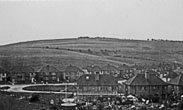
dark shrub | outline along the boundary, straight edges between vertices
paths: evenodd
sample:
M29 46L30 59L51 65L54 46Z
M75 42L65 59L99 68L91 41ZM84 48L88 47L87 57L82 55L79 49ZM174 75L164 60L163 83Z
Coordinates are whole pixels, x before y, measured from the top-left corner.
M37 94L33 94L31 98L30 97L30 102L38 102L39 100L39 95Z

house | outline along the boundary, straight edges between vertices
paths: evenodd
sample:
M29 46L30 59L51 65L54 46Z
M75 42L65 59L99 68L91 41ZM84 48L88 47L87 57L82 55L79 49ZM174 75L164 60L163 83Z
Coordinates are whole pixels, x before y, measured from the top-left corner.
M138 73L142 72L144 68L143 69L142 65L139 65L135 64L131 66L130 66L133 70L134 72Z
M178 73L171 70L165 70L163 71L164 70L160 71L160 78L166 82L170 81L172 79L176 78L178 75Z
M183 74L181 74L175 78L170 80L171 81L167 82L173 86L173 90L178 96L178 94L182 95L183 93Z
M166 90L168 85L161 79L155 74L151 73L149 73L145 72L147 73L142 73L136 74L136 75L125 82L124 83L126 87L125 86L126 90L126 94L134 94L139 96L141 95L146 96L150 95L154 95L163 96L161 95L166 94Z
M100 69L100 67L96 65L91 65L93 66L89 66L82 68L85 69L86 69L89 74L97 74L95 73L103 74L102 69L101 67Z
M42 82L43 80L43 82L52 83L61 82L59 81L64 81L64 76L63 72L59 70L55 67L50 65L46 65L44 66L43 66L37 71L38 75L36 78L37 78L38 82Z
M103 74L110 74L116 77L117 77L120 72L119 72L118 68L113 65L109 64L108 64L102 68Z
M30 66L14 66L11 70L11 78L13 83L33 83L34 78L36 74L35 69Z
M6 83L9 73L9 72L4 69L5 68L0 68L0 83Z
M65 79L71 81L69 82L74 82L75 81L81 76L85 73L78 67L70 64L70 65L66 67L65 72Z
M77 95L86 96L93 96L110 95L117 95L118 89L118 84L117 80L113 75L107 74L100 74L96 73L98 74L85 74L80 77L77 81Z
M124 64L120 66L119 65L118 69L120 73L119 75L120 79L124 79L125 80L130 78L134 76L134 70L129 66L125 64Z

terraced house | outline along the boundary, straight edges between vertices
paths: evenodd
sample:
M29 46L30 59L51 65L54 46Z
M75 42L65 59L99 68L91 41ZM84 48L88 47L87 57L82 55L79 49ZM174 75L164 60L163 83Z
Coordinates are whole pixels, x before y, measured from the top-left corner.
M119 72L118 68L113 65L109 64L108 64L102 68L103 73L106 74L110 74L116 77L117 77L120 72Z
M103 74L102 68L98 67L100 66L95 65L91 65L91 66L84 67L83 69L86 69L89 75L90 74L95 74L100 73L98 74Z
M34 78L36 74L36 71L30 66L14 66L11 71L11 76L12 82L17 83L30 83L34 82Z
M9 72L2 68L0 68L0 84L3 83L5 83L6 82L8 77L9 77Z
M53 83L60 82L64 80L64 76L62 71L58 70L56 67L49 65L44 65L46 66L42 66L37 72L37 80L38 82L42 82L42 81L46 83L46 82L49 83Z
M70 65L66 67L65 72L65 78L71 82L73 82L77 80L79 80L77 79L85 73L82 71L83 70L78 67L70 64Z
M120 66L119 65L118 69L120 73L119 75L120 79L128 79L134 76L134 70L129 66L125 64L124 64Z

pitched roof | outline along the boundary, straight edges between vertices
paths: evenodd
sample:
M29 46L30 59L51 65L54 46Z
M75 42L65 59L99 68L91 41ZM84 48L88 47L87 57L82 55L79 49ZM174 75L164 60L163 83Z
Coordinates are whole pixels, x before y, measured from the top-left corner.
M149 76L149 78L145 78L145 74L139 73L140 74L136 74L136 75L125 82L126 85L150 85L154 86L163 85L167 85L164 81L154 74L148 74Z
M118 83L117 82L117 78L116 78L113 76L109 74L97 74L100 76L98 76L95 74L86 74L82 75L78 80L77 83L79 85L117 85ZM97 77L100 79L96 80L96 78Z
M49 65L44 65L46 66L42 66L38 71L39 72L60 72L56 67Z
M169 83L174 85L183 86L183 74L180 74L180 75L173 79L172 79L167 83Z
M13 72L35 72L34 68L33 68L30 66L15 66L10 70Z
M65 71L66 73L75 72L82 72L82 71L79 67L75 66L74 66L70 64L70 65L66 67Z
M125 64L122 65L118 67L119 70L123 70L128 69L131 67Z
M119 71L118 68L113 65L108 64L102 68L102 70L107 71Z
M94 65L90 66L88 66L83 69L87 69L88 72L99 72L103 70L98 66Z
M168 78L172 78L173 79L177 77L178 76L179 76L176 72L172 71L169 71L167 75L164 77Z
M135 65L137 64L133 65L132 64L131 68L135 68L136 70L140 70L144 68L140 65Z

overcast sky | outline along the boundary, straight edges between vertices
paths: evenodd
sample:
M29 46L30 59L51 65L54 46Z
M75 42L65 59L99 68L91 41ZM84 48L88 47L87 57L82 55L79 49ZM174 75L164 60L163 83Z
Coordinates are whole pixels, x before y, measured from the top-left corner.
M42 39L53 39L84 36L92 36L90 37L99 36L120 38L139 39L144 39L151 38L160 39L183 40L183 0L56 0L52 0L48 1L43 0L37 1L29 1L31 0L19 1L10 0L8 1L0 1L0 45L5 44L22 41Z

